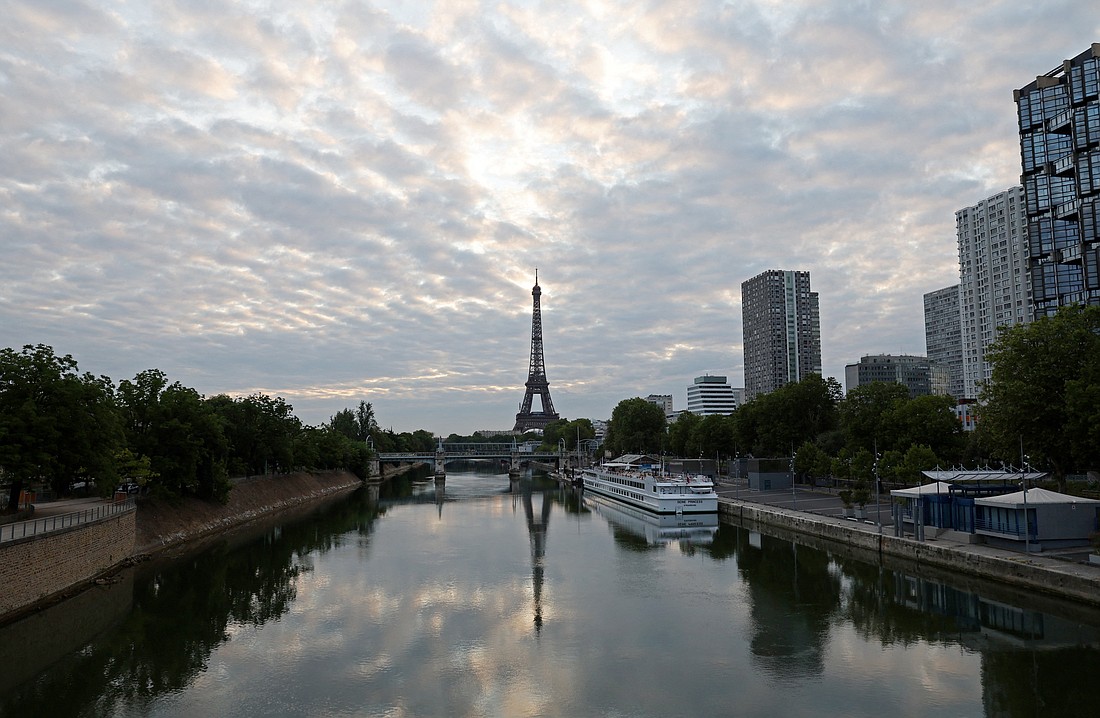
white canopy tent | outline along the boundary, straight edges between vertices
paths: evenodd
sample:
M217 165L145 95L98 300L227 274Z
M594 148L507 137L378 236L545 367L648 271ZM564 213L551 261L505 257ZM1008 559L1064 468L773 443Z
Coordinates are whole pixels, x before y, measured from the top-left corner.
M893 490L890 492L891 496L906 498L916 498L922 495L933 494L945 494L950 493L951 485L945 482L939 481L935 481L924 485L902 489Z
M954 469L952 470L930 470L921 472L924 476L933 481L953 484L958 483L978 483L983 482L987 483L1021 481L1031 483L1046 478L1047 472L1029 472L998 470L970 470Z

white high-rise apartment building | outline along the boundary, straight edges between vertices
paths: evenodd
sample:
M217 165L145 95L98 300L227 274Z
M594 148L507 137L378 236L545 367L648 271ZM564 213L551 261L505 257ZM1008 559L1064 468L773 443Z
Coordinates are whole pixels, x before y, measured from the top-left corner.
M729 415L738 409L738 396L734 389L728 384L726 376L718 376L706 375L694 378L694 383L687 388L687 410L692 413L705 416L715 414Z
M998 336L999 328L1030 322L1033 316L1031 278L1028 269L1027 221L1022 187L1017 186L956 212L956 220L960 271L959 300L962 331L964 397L970 399L978 398L982 383L991 377L991 367L986 358L986 349Z

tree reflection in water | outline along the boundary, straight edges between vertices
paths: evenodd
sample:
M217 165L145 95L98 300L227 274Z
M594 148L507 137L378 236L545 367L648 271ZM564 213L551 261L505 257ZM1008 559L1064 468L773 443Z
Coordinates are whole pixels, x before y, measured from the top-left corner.
M120 628L94 640L40 677L14 690L0 701L0 716L110 715L122 706L142 712L159 696L188 687L205 668L213 650L230 639L231 627L257 627L284 615L295 600L297 579L312 568L310 555L322 555L342 542L369 535L377 510L364 488L349 500L340 502L298 522L268 529L260 542L245 534L207 549L185 561L174 561L170 565L139 567L134 586L133 609Z

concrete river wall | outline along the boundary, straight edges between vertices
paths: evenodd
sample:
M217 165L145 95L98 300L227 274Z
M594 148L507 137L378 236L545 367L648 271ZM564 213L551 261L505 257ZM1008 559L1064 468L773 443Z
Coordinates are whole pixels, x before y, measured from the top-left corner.
M97 520L70 526L58 530L6 541L0 545L0 618L93 579L131 557L134 549L136 530L136 510L131 506L128 510Z
M1027 556L978 544L941 539L920 541L879 532L876 526L722 497L719 502L720 515L741 525L757 524L817 538L836 544L903 560L1011 585L1032 591L1100 606L1100 567L1087 565L1036 555Z
M66 525L58 530L50 529L0 542L0 620L7 621L74 593L95 579L124 565L139 555L151 553L221 535L258 519L312 506L324 500L348 494L363 485L361 480L345 470L258 477L237 482L226 505L191 499L166 500L144 499L104 518ZM50 525L50 520L39 520L33 523ZM12 531L9 524L2 531Z

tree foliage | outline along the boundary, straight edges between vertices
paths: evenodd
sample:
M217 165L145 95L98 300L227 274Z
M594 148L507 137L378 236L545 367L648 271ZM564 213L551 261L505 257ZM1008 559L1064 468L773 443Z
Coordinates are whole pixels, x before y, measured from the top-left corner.
M995 455L1007 463L1019 462L1022 444L1034 465L1048 469L1059 482L1072 469L1091 469L1100 465L1100 384L1100 307L1074 306L1061 307L1055 315L1040 317L1035 322L1006 328L986 352L992 367L991 380L983 386L978 415L978 426Z
M372 456L365 438L372 436L380 443L416 450L430 450L436 445L432 433L423 430L400 434L378 429L372 406L363 400L356 410L341 410L329 425L305 428L284 399L258 393L245 397L215 396L208 399L153 368L115 386L109 378L80 373L72 356L58 356L48 345L28 346L19 351L0 349L0 476L11 485L7 505L14 511L23 488L30 483L48 483L57 495L67 495L76 480L92 481L100 493L107 496L122 479L160 493L224 500L230 488L229 477L317 469L348 469L366 478Z
M658 405L641 398L637 397L620 401L613 411L608 426L605 442L609 451L616 455L627 453L653 453L660 452L664 445L666 422L663 410Z
M824 379L816 373L800 381L788 384L772 392L757 397L739 408L734 415L733 432L737 453L759 456L789 456L793 449L834 429L837 424L837 409L842 393L840 386L833 378Z
M0 351L0 466L11 483L7 505L9 510L16 511L20 492L29 481L45 481L60 495L68 495L72 483L79 478L94 479L101 490L112 490L117 480L115 457L122 441L112 384L108 378L79 373L77 363L70 355L57 356L51 347L26 345L18 352L8 347Z
M695 435L702 423L703 419L701 415L690 412L682 412L668 427L668 448L670 453L675 456L687 457L698 454L697 442Z
M549 423L543 430L542 445L549 450L557 451L560 440L564 440L565 450L570 451L575 451L578 441L595 438L595 431L590 419L584 418L575 420L561 419Z

